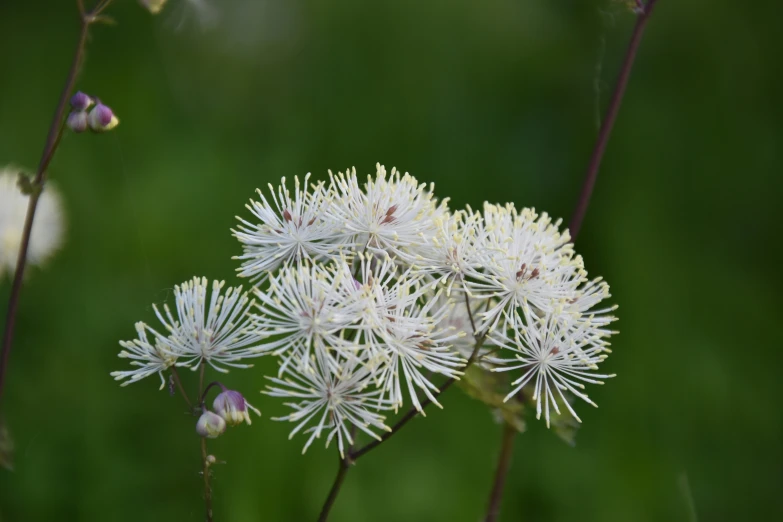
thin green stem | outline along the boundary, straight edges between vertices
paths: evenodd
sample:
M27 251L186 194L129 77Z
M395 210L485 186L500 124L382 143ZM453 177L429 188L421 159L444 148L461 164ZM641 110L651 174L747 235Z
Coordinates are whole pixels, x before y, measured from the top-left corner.
M180 393L186 402L191 412L193 411L193 405L190 399L185 391L178 373L175 366L170 367L172 377Z

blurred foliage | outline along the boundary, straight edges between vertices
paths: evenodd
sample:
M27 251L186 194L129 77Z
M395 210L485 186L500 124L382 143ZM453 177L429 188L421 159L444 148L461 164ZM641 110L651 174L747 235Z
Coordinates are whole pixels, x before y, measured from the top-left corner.
M46 268L29 272L23 293L3 413L15 440L15 471L0 470L0 517L4 522L203 520L199 470L199 441L179 399L159 390L154 378L121 389L107 374L124 366L117 341L133 337L135 320L154 321L151 303L171 302L171 287L195 275L233 279L238 245L228 232L256 187L311 170L316 179L352 165L369 174L378 160L436 184L438 195L452 197L452 207L510 200L569 218L596 134L597 118L609 95L634 19L623 4L609 0L365 1L241 0L171 0L156 18L130 0L118 0L109 13L119 24L94 28L79 88L102 98L123 122L109 135L66 135L49 170L69 209L68 244ZM583 421L576 447L568 447L532 417L517 442L501 520L605 522L783 520L781 461L780 297L781 147L783 136L780 90L781 7L777 3L659 0L645 37L577 248L592 275L605 275L619 308L619 334L605 369L619 376L589 394L601 407L574 404ZM482 517L502 432L484 405L452 389L441 398L445 407L417 420L351 469L332 515L334 521L476 521ZM269 420L286 410L280 402L256 394L275 361L262 359L252 370L232 372L226 379L265 412L263 418L212 443L209 449L228 464L215 467L215 511L220 522L315 520L336 471L336 450L314 446L302 457L302 437L287 441L291 426ZM75 1L0 0L0 163L35 167L78 34ZM0 316L11 287L0 280ZM187 373L184 386L196 387L196 376Z

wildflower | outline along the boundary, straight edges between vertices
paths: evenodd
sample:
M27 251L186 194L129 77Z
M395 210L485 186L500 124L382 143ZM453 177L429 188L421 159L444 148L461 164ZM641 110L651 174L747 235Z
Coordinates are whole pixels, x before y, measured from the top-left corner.
M544 412L548 428L550 424L550 407L560 414L560 407L564 406L577 421L581 422L565 394L567 392L594 406L597 406L584 391L584 383L603 384L602 379L611 378L615 375L593 373L607 356L603 347L593 344L595 324L584 322L573 328L562 321L558 313L536 314L526 303L522 308L523 314L516 322L517 327L509 334L496 329L491 335L498 345L513 352L513 359L496 359L492 361L500 365L492 371L507 371L522 370L522 375L512 382L512 391L503 399L507 401L529 383L534 387L532 400L536 402L537 419Z
M289 361L296 359L306 366L313 351L322 351L330 360L331 354L345 344L341 334L356 322L362 308L352 275L340 269L347 265L343 262L339 267L325 267L314 264L283 265L279 272L270 276L268 289L255 289L258 302L253 328L264 338L277 337L264 345L264 349L282 357L284 361L279 370L284 371Z
M466 279L469 273L478 271L481 267L482 257L485 253L483 219L481 213L468 210L444 214L434 219L436 231L427 243L417 249L417 256L415 264L430 274L436 283L445 285L446 294L450 295L455 284L464 291Z
M88 122L91 129L96 132L103 132L111 130L119 124L119 120L110 108L99 101L88 114Z
M321 183L308 187L309 173L301 186L299 177L295 177L294 194L289 191L283 179L276 192L270 183L271 205L261 191L257 190L260 201L251 201L247 207L260 222L252 223L239 217L240 224L237 230L232 229L232 233L243 245L243 255L234 258L244 261L239 271L240 277L260 278L268 271L276 269L286 261L317 260L329 259L340 251L341 243L338 226L326 213L331 196Z
M577 288L586 279L581 257L574 255L568 232L559 233L560 219L554 224L546 213L539 215L532 209L517 211L511 203L503 207L485 203L484 214L486 236L483 249L482 270L469 270L470 279L466 284L467 290L473 298L480 300L493 299L495 303L481 314L481 331L494 328L502 318L504 328L515 327L515 310L527 302L538 310L551 311L561 303L578 295Z
M248 403L240 392L226 389L217 395L213 403L213 408L225 421L228 426L235 426L241 424L244 420L249 426L251 423L251 419L248 411L251 410L258 415L261 415L260 411Z
M16 267L29 204L29 195L22 192L18 185L19 171L11 167L0 168L0 280L6 272L13 273ZM27 252L27 263L33 265L41 265L62 245L64 232L64 217L60 197L53 185L48 184L45 190L40 194Z
M216 370L224 373L228 371L224 366L246 368L252 366L237 362L245 358L263 355L264 351L258 346L262 337L251 328L251 319L247 311L255 304L242 291L242 287L233 287L221 294L225 282L213 281L211 298L207 301L207 278L194 278L174 288L176 318L166 303L163 308L163 313L153 304L155 314L165 328L165 335L143 323L137 323L138 339L119 343L130 352L121 352L120 357L131 358L140 369L111 373L118 380L128 378L134 382L154 373L159 373L173 365L196 369L203 364L208 364ZM154 343L147 340L148 333L152 336Z
M375 179L369 176L363 187L358 181L355 169L347 173L329 174L335 197L328 211L335 221L342 224L351 244L358 248L376 251L385 251L402 261L411 261L415 258L414 249L425 242L427 237L435 233L434 218L447 212L447 199L438 204L432 193L433 186L427 187L408 174L401 175L395 168L388 177L384 167L378 163Z
M401 383L406 382L408 394L415 408L423 411L415 389L421 390L428 399L439 406L433 392L439 391L426 374L435 373L457 378L465 361L450 348L450 342L465 335L463 331L444 333L439 327L447 310L443 307L435 308L439 296L427 296L428 287L422 283L420 274L410 268L401 274L394 273L395 262L385 253L381 262L375 255L359 255L360 273L364 282L361 292L368 298L362 304L363 308L361 326L357 331L355 342L359 349L356 356L361 356L371 370L373 379L396 409L405 402Z
M381 397L381 391L369 388L371 375L367 368L350 360L342 361L339 373L332 370L320 352L316 352L307 366L312 370L303 372L296 369L306 366L299 361L286 367L281 378L269 377L272 384L263 392L269 396L288 398L293 402L285 403L295 411L285 416L272 419L299 423L290 433L290 438L311 424L303 433L311 433L303 449L303 454L315 439L326 433L326 447L336 435L339 452L344 457L346 445L351 446L355 442L351 430L358 429L375 439L381 440L374 430L392 431L384 422L385 416L377 412L390 409L391 405Z
M197 422L196 431L201 437L214 439L224 433L227 425L225 420L222 417L211 411L207 410L202 413L202 414Z

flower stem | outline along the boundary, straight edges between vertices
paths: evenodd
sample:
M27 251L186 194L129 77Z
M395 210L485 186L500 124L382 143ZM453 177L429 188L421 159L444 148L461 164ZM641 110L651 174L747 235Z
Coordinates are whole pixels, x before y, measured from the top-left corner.
M340 491L348 470L353 462L350 455L350 449L347 457L340 457L338 464L338 471L327 498L323 506L318 519L318 522L326 522L328 518L330 511L333 506Z
M80 29L76 48L71 65L49 128L45 145L32 185L35 189L30 195L14 277L6 315L2 344L2 354L0 358L0 403L2 398L16 320L23 277L26 264L30 238L38 202L46 180L47 169L56 151L62 136L64 118L70 96L74 88L84 56L89 28L92 23L96 21L96 14L105 9L112 0L103 0L93 11L85 12L82 0L76 0L80 18Z
M500 510L504 487L513 454L513 445L517 432L510 424L504 422L501 450L498 461L493 484L486 515L485 522L495 522L499 514Z
M212 501L212 492L210 482L210 475L209 464L206 445L206 438L201 438L201 451L203 468L204 486L204 491L206 515L207 522L213 522Z
M584 219L606 147L624 96L630 75L642 38L647 23L657 0L648 0L646 4L639 3L637 18L616 85L604 119L600 128L598 138L592 153L576 208L569 224L569 230L573 241L578 235Z
M645 4L638 0L637 20L634 28L606 115L599 131L599 135L592 154L585 177L578 202L569 226L572 242L578 235L587 210L601 163L610 135L624 96L630 75L647 23L657 0L648 0ZM506 424L504 429L500 456L485 522L494 522L498 517L505 479L513 452L513 442L515 433L511 427Z

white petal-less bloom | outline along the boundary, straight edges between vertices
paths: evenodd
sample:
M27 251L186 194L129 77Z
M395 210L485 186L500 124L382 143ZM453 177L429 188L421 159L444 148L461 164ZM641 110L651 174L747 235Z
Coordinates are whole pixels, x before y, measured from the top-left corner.
M427 243L416 250L417 256L415 264L430 275L437 283L445 286L446 294L450 295L455 284L464 291L467 274L479 272L485 251L485 234L482 214L468 208L468 210L442 214L434 219L436 231Z
M0 281L6 273L12 274L15 270L20 248L29 201L29 196L23 193L17 185L19 170L12 167L0 168ZM59 194L51 184L47 185L39 198L27 253L27 263L31 265L41 265L60 247L63 241L65 222Z
M414 408L423 414L423 409L418 397L417 390L421 391L431 402L442 408L433 393L438 393L439 389L430 381L432 374L439 374L456 379L462 374L461 370L466 361L450 347L456 339L466 336L464 332L444 332L438 328L443 322L443 318L448 311L447 307L434 308L437 298L420 305L415 301L399 300L399 304L387 305L388 313L385 317L386 322L384 330L371 333L380 339L375 348L380 352L374 359L374 378L383 391L383 397L387 398L396 408L403 405L405 395L409 396ZM403 286L409 284L403 280L397 284ZM407 390L407 394L403 390L403 384Z
M430 380L431 373L457 378L465 361L450 347L451 343L466 334L460 331L445 331L443 318L448 311L445 306L436 307L436 303L441 303L437 295L429 296L429 286L423 283L421 274L410 267L403 272L387 254L375 255L358 255L359 292L362 309L360 323L355 336L355 355L371 370L373 380L383 391L382 399L390 401L397 408L404 404L403 384L415 408L422 410L417 394L417 388L431 401L439 405L434 394L438 389Z
M428 187L407 173L402 175L394 168L388 177L384 167L378 164L376 177L369 176L363 186L358 180L355 169L346 173L330 174L332 189L335 196L329 208L329 212L334 221L342 224L345 232L356 249L360 251L366 247L374 251L385 251L401 261L411 261L415 256L415 249L426 242L427 238L435 233L434 218L447 212L447 199L438 204L432 193L433 186Z
M546 213L539 215L532 209L525 208L518 212L511 204L501 206L486 204L483 212L486 232L482 270L470 271L471 278L466 285L472 298L480 300L495 299L494 304L481 314L481 330L494 328L503 319L503 328L513 328L517 315L515 311L526 302L542 311L552 311L564 301L576 297L579 285L586 279L581 257L574 255L568 232L559 232L560 220L553 223Z
M206 278L194 278L178 286L174 286L175 306L174 314L166 303L162 313L155 304L153 308L164 329L164 334L143 323L137 323L138 340L120 342L126 350L120 353L120 357L131 358L138 369L111 373L118 380L129 378L131 383L154 373L159 373L173 365L196 369L202 364L208 364L218 371L228 372L224 366L246 368L251 366L238 362L243 359L263 355L266 351L260 346L261 336L253 329L249 311L254 304L243 291L241 287L231 287L223 293L224 281L213 281L211 294L208 298L208 282ZM155 339L153 343L146 338L148 333Z
M340 224L331 219L327 211L330 205L331 195L322 182L314 185L308 185L309 173L302 184L296 176L293 195L286 186L284 177L276 192L270 183L271 202L258 190L259 201L251 201L247 207L258 221L254 223L238 217L240 224L233 234L242 244L244 253L234 258L241 260L240 277L262 278L267 272L277 268L287 261L320 260L339 256L344 238L340 232Z
M167 346L160 342L159 336L153 332L153 342L151 343L147 336L147 327L142 321L135 324L138 338L131 341L120 341L120 345L124 348L119 354L120 358L130 359L130 364L135 369L124 371L115 371L110 374L117 380L125 380L121 385L125 386L144 378L157 373L161 380L160 390L164 388L165 384L163 372L175 364L179 355L175 352L171 352Z
M332 359L331 354L337 353L346 343L342 333L359 321L364 306L359 297L359 292L345 261L326 267L317 264L303 263L294 265L286 264L276 273L270 275L268 289L256 289L257 309L254 315L254 330L264 338L274 338L264 343L264 349L282 358L280 372L284 372L290 361L295 360L305 365L309 364L311 352L319 351L327 355L327 362Z
M297 371L304 365L300 363L288 365L281 378L269 378L272 383L264 393L276 397L282 397L291 400L285 404L295 410L288 415L273 419L298 423L288 438L303 430L310 435L303 449L303 454L315 439L326 433L326 446L336 435L340 454L344 456L345 446L354 444L351 425L376 439L380 439L376 431L392 431L384 422L385 416L377 412L390 409L391 405L381 397L381 391L371 387L370 372L366 367L349 360L344 361L338 374L333 372L330 365L316 353L308 365L309 371Z
M581 422L568 400L568 393L596 406L584 391L584 383L603 384L602 379L611 378L615 375L597 373L598 365L606 359L605 349L592 343L597 333L593 330L601 326L585 322L580 323L575 328L564 323L558 313L537 314L524 304L522 316L516 322L517 327L508 334L495 330L490 334L494 342L513 353L513 359L497 359L492 362L501 364L492 371L513 371L522 374L512 382L512 390L504 400L510 399L529 383L534 387L532 400L536 401L537 419L544 412L548 428L550 423L550 407L560 414L560 407L565 407L577 421Z

